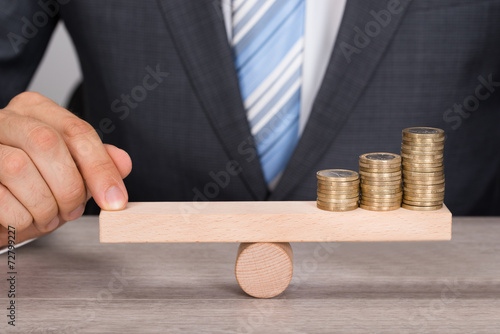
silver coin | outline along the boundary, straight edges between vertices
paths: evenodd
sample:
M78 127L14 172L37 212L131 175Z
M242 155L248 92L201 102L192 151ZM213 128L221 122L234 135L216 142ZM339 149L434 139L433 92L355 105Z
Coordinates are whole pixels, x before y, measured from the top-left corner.
M380 153L382 154L369 154L365 156L367 158L365 159L374 160L391 160L396 158L396 156Z
M423 128L410 128L412 129L408 129L409 134L410 133L421 134L435 134L440 133L437 129Z
M329 178L331 177L336 178L341 178L346 177L357 176L357 173L352 171L346 170L325 170L318 172L318 175Z

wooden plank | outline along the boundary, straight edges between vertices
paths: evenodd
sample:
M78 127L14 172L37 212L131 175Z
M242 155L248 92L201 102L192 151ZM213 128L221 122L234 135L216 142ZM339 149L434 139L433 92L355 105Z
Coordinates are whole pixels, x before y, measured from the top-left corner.
M318 242L341 241L402 241L451 240L451 231L452 215L446 207L435 211L414 211L403 209L385 212L378 212L359 209L347 212L329 212L318 209L313 201L288 201L282 202L132 202L123 211L102 211L100 215L100 241L104 243L151 243L174 242Z

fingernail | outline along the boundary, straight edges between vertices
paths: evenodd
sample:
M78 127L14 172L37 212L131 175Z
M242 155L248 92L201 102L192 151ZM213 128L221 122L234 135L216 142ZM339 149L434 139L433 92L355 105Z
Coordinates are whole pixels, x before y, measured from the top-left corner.
M70 220L74 220L78 218L83 214L85 207L82 203L79 207L72 211L69 215Z
M108 209L113 210L117 210L121 209L125 206L125 202L126 200L124 195L120 189L116 186L112 186L106 191L105 198L106 201L108 206Z
M59 218L57 215L45 228L47 232L51 231L57 228L59 224Z

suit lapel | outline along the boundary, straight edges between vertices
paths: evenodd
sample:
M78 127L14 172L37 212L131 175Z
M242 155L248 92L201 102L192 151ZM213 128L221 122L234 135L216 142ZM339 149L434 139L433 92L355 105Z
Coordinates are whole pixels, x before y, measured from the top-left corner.
M357 27L364 31L366 23L375 20L370 11L378 12L383 9L387 9L388 0L348 0L346 6L343 18L327 70L324 79L314 103L308 122L294 153L284 173L280 183L270 197L271 200L282 200L293 190L308 173L315 173L314 166L323 156L343 125L366 86L390 42L401 20L410 4L411 0L400 0L401 13L391 15L391 21L386 27L382 27L379 34L370 38L370 43L363 48L358 48L349 56L349 46L356 47L354 40L358 31Z
M227 40L222 11L220 7L220 1L180 0L159 0L159 5L164 17L165 22L196 93L209 119L229 157L237 161L242 168L241 176L243 181L256 200L263 200L267 195L268 191L250 131L239 89L238 79L234 66L233 55Z

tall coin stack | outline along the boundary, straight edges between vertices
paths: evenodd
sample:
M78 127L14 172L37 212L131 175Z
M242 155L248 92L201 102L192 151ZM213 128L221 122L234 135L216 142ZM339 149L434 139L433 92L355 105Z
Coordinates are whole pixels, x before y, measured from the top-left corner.
M364 209L375 211L387 211L399 209L401 207L402 193L401 183L402 179L401 174L401 158L399 155L390 153L368 153L359 156L359 167L361 184L361 196L360 207Z
M403 161L403 176L404 186L403 207L412 210L436 210L442 207L444 198L445 182L443 161L443 157L445 134L442 129L423 127L413 127L402 130L402 139L401 154Z
M349 211L358 208L359 194L359 174L353 171L341 169L330 169L326 170L317 171L318 186L317 184L317 207L323 210L332 211Z

